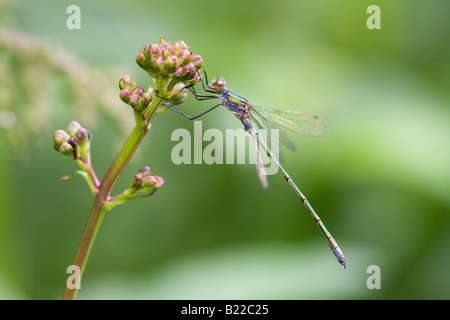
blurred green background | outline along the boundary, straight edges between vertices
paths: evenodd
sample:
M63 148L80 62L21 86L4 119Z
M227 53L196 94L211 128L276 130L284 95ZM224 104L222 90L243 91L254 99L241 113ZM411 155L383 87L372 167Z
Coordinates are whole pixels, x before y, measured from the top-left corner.
M450 41L449 1L383 1L207 1L76 1L81 10L81 30L68 30L66 8L75 1L4 1L0 2L0 299L60 299L67 279L66 269L72 262L93 200L82 178L63 183L59 178L77 170L74 162L52 150L52 133L76 119L93 133L92 156L97 175L102 178L131 128L133 117L130 108L119 101L117 81L128 73L144 88L152 83L134 61L141 46L157 43L162 34L170 41L184 40L194 52L202 56L210 78L219 75L227 79L228 87L256 104L318 113L328 121L329 135L320 138L294 137L298 152L285 151L285 167L308 198L342 248L349 267L345 271L339 266L311 217L279 174L269 177L269 190L262 190L253 165L173 165L170 152L177 143L170 140L172 131L182 127L192 132L194 124L170 110L154 118L151 131L115 189L116 193L127 187L136 171L145 164L166 180L165 186L150 198L130 202L107 213L96 239L78 297L84 299L450 299L450 215ZM238 120L223 107L203 117L203 128L242 128ZM381 8L381 30L368 30L366 7L374 4ZM369 290L366 284L369 265L380 266L381 289ZM186 113L195 114L212 105L190 99L181 106Z

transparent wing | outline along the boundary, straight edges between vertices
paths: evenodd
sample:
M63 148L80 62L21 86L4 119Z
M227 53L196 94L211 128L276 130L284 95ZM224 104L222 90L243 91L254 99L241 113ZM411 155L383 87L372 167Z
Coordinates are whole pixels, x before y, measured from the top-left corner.
M261 116L254 116L258 114L256 112L251 113L251 119L253 124L255 124L258 129L267 129L266 135L262 136L262 131L258 130L261 139L265 140L268 146L272 146L270 147L273 148L272 129L278 129L279 131L279 126L275 126L271 125L268 121L265 121L263 125ZM275 141L278 145L280 143L288 149L292 151L296 150L295 144L293 143L286 130L281 130L279 135ZM281 149L278 146L278 157L280 162L284 162L285 158Z
M252 106L251 114L258 126L259 124L266 128L276 128L287 129L291 131L302 135L317 136L323 135L327 133L327 126L324 120L319 116L315 114L291 110L280 110L259 106Z
M255 116L257 113L254 112L251 116L251 119L254 124L256 124L256 127L260 129L267 129L267 135L265 139L268 145L272 145L271 138L271 130L276 129L280 130L280 133L277 140L277 143L280 143L288 149L292 151L296 150L295 144L294 144L289 136L288 132L282 128L281 131L279 125L275 125L269 121L263 121L260 116ZM280 149L280 161L284 163L284 157Z

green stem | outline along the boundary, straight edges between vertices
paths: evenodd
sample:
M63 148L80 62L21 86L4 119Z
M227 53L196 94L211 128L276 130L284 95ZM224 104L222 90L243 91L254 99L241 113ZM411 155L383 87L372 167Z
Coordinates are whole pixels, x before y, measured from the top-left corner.
M107 172L100 184L84 231L72 265L80 267L80 283L91 250L105 213L110 207L106 205L111 198L111 193L119 177L131 159L138 147L150 128L150 121L156 110L164 100L157 98L151 104L145 112L144 121L139 113L136 117L136 125L132 132ZM75 299L78 289L69 289L66 285L63 296L63 300L71 300Z
M102 203L99 197L96 197L87 223L74 259L73 264L80 268L80 278L83 273L93 244L96 236L99 229L104 216L105 211L103 208L104 202ZM62 299L65 300L75 300L78 289L74 288L70 290L66 285Z

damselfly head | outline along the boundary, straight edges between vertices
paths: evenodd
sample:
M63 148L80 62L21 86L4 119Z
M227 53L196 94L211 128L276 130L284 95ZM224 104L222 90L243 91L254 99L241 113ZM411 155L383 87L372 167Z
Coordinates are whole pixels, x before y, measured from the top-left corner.
M214 80L213 81L208 87L217 92L221 92L224 87L225 87L226 83L225 79L221 78L218 78Z

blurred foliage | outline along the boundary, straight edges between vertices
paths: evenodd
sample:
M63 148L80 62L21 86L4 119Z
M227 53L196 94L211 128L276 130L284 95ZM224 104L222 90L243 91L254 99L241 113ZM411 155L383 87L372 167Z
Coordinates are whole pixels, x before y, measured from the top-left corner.
M2 102L0 112L0 129L5 140L9 145L10 150L16 153L16 158L21 158L35 144L35 137L47 130L51 130L50 126L53 119L58 118L59 114L68 111L53 107L62 104L67 104L72 115L91 127L96 124L99 111L104 116L114 117L118 126L125 125L119 113L123 109L115 98L116 92L113 88L109 87L113 82L97 71L87 66L69 53L59 48L55 48L47 43L37 41L30 37L19 32L3 28L0 32L0 72L4 75L0 80L0 98Z
M122 132L131 131L132 112L118 100L117 80L130 73L142 87L150 85L147 75L133 63L140 47L158 41L162 34L169 41L183 40L203 57L209 77L224 76L230 88L256 104L318 113L326 119L330 133L324 138L293 137L299 150L295 153L286 152L285 168L298 184L340 245L348 261L348 270L342 271L313 221L280 175L269 177L269 191L261 189L253 165L173 165L169 154L176 143L170 139L173 130L184 127L193 132L193 123L170 111L157 116L139 153L126 170L117 188L122 190L139 167L146 165L167 181L155 197L116 208L105 217L88 264L79 298L150 298L323 299L449 299L450 235L450 142L450 90L449 2L445 0L379 1L352 0L340 1L252 1L203 2L199 0L162 2L138 0L119 2L78 0L82 15L81 30L66 29L68 1L0 1L0 256L0 298L37 299L60 298L67 276L64 272L72 260L92 203L91 193L80 178L64 183L58 178L73 172L75 165L52 150L52 133L76 119L92 132L92 162L101 178L121 146ZM203 117L203 130L240 128L240 122L227 110L217 110ZM366 8L374 3L381 7L381 30L368 30ZM367 266L378 265L381 270L381 290L367 290ZM195 114L211 105L190 99L181 106L186 113Z

